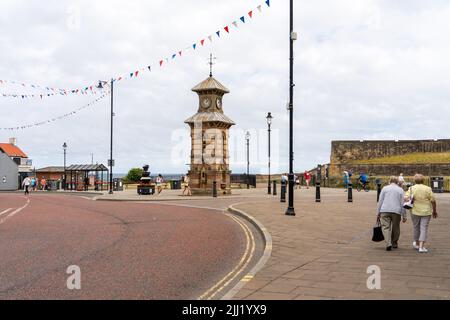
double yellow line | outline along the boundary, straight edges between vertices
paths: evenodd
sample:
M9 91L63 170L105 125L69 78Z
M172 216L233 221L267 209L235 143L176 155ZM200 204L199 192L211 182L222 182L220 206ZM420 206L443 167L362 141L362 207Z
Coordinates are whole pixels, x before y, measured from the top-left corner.
M223 278L199 297L198 300L211 300L225 288L243 272L248 266L254 254L256 247L254 237L249 227L238 218L230 214L226 214L231 218L242 228L245 234L246 238L246 248L244 253L241 259L236 267ZM241 281L250 281L253 276L245 276Z

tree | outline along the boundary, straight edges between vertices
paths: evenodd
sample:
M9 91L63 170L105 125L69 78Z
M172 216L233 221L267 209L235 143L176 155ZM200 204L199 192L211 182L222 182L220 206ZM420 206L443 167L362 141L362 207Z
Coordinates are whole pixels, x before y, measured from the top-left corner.
M136 182L140 181L141 178L143 173L143 169L141 168L133 168L131 169L130 169L126 177L126 180L130 182Z

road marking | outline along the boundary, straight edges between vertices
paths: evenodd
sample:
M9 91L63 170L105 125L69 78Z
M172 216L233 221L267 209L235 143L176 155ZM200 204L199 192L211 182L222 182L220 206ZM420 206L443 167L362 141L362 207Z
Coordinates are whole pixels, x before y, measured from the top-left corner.
M239 274L245 270L252 259L254 252L256 247L253 235L250 229L239 219L230 214L226 214L231 218L242 228L246 236L246 248L244 253L241 259L236 267L229 273L217 283L198 298L199 301L205 299L210 300L230 284Z
M4 214L5 214L11 210L13 209L11 208L9 208L7 209L2 212L0 212L0 216Z
M28 198L27 197L27 201L25 205L19 208L12 212L8 215L0 220L0 224L2 224L7 220L15 215L27 207L30 203L30 199Z

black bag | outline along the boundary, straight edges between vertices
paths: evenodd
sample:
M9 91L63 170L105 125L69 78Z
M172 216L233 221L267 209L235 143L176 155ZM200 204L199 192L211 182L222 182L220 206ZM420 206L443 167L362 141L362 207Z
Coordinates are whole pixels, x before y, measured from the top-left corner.
M385 241L384 240L384 236L382 232L381 222L379 217L378 216L377 221L375 226L373 229L373 234L372 241L377 242Z

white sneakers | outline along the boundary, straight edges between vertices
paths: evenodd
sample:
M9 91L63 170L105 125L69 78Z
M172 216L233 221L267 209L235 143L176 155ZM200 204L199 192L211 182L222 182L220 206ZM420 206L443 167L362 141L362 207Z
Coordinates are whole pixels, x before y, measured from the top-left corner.
M413 244L414 249L418 250L419 253L427 253L428 251L429 250L424 247L420 248L417 244L418 243L414 241Z

